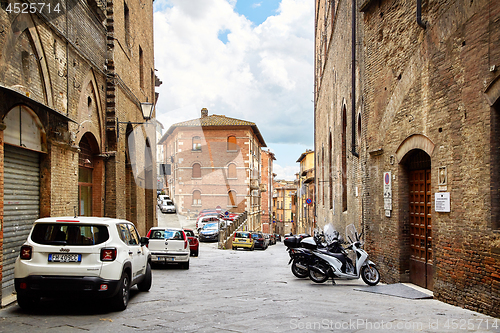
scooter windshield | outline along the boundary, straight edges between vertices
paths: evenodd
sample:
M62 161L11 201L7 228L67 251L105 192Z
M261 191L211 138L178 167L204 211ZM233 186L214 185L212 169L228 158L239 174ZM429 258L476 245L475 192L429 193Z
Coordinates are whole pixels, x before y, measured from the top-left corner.
M326 243L329 244L333 243L333 242L338 240L339 234L339 232L335 230L334 226L331 223L324 226L324 230L323 231Z
M350 225L346 226L346 237L348 237L347 240L352 243L359 241L359 234L358 234L354 225L355 224L348 224Z

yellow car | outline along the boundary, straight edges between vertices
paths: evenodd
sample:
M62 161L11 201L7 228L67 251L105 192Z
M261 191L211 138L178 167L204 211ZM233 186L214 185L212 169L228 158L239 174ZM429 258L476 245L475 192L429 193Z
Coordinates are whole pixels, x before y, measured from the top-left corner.
M242 248L247 248L253 251L255 246L255 241L252 237L252 234L249 232L235 232L232 243L232 249L235 250L239 247Z

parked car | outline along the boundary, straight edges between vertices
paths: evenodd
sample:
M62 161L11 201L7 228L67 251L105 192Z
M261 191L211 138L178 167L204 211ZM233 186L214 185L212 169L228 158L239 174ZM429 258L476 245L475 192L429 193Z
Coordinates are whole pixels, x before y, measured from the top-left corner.
M211 215L207 215L199 218L196 223L196 227L199 234L200 230L207 224L210 223L221 223L222 225L226 225L225 224L224 220L223 220L217 216Z
M253 233L252 232L252 237L255 241L255 248L259 248L265 250L267 249L269 245L269 241L268 240L263 233L257 232Z
M184 229L185 233L188 238L188 240L190 248L190 254L191 256L195 256L197 257L199 253L199 241L197 237L195 235L192 229Z
M215 222L216 223L209 223L204 226L199 232L199 241L218 241L219 239L219 223Z
M253 251L255 247L255 243L250 232L242 232L238 231L234 233L232 244L232 249L235 250L238 248L245 248L249 249Z
M92 217L50 217L36 220L26 241L22 246L14 267L15 285L18 305L25 310L32 310L37 306L41 297L60 298L109 298L115 310L123 310L128 306L130 288L136 284L140 291L148 291L152 285L151 260L147 237L140 237L133 223L119 219Z
M176 209L175 206L172 201L168 200L164 200L162 204L160 205L160 209L162 213L176 213Z
M190 249L188 238L183 229L178 228L174 228L152 227L148 233L149 241L149 249L151 252L151 263L157 263L164 264L179 263L184 269L189 269Z

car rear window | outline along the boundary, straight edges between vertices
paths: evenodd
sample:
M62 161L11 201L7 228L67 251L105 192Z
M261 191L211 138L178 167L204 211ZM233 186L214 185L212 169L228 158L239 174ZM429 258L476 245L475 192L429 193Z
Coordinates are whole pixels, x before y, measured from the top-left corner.
M236 233L235 237L240 238L249 238L249 234L247 233L243 233L237 232L239 233Z
M176 230L171 230L168 229L164 230L152 230L150 239L157 239L176 240L184 240L184 237L182 231Z
M99 225L85 225L65 224L53 223L55 224L45 223L40 223L35 225L31 238L35 242L39 244L50 245L94 245L104 243L109 239L109 235L107 226Z
M194 237L195 236L193 231L191 230L185 230L185 234L190 237Z

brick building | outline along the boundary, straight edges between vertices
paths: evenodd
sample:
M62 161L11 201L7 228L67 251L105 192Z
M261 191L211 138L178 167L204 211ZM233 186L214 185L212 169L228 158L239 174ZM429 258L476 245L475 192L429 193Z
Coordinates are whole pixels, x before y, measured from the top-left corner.
M449 303L496 316L500 315L500 213L499 120L500 78L498 68L500 64L500 3L486 0L466 1L365 1L352 1L355 6L339 1L317 1L316 42L325 48L317 48L316 84L317 158L316 167L319 181L334 183L333 206L346 208L331 217L339 224L354 221L365 230L368 253L379 266L384 282L410 282L432 290L436 298ZM317 194L324 202L317 216L325 216L329 204L321 184ZM353 27L349 39L338 45L335 37L347 26ZM321 121L336 119L330 136ZM350 66L351 78L337 71L342 64ZM340 54L340 49L352 49L351 54ZM353 101L346 104L345 113L341 100Z
M272 198L273 188L273 163L275 159L275 154L268 150L262 150L261 153L261 171L261 198L262 220L262 227L259 229L266 233L272 233L272 220L273 202Z
M0 229L2 300L9 298L13 290L13 272L14 262L34 220L45 216L85 215L127 218L135 223L142 234L153 224L155 211L153 200L149 200L151 190L145 186L149 176L146 165L136 178L130 171L128 159L131 149L126 150L128 138L135 137L135 143L149 139L134 129L135 124L124 125L120 122L144 122L140 102L155 102L154 86L149 73L153 73L153 50L152 1L141 4L134 1L73 0L59 1L59 12L49 12L47 7L31 14L25 13L15 14L10 8L20 0L1 1L0 10L0 24L3 30L0 36L0 191ZM149 154L149 150L140 145L135 152L142 151L135 164ZM134 42L126 44L127 37Z
M255 123L227 117L222 115L208 115L208 110L204 107L199 118L175 124L170 127L159 142L164 148L166 163L170 165L171 174L167 176L168 191L176 206L178 213L183 214L194 214L204 209L213 209L218 206L229 211L239 213L248 212L248 227L252 230L261 229L261 148L266 146L265 142Z

